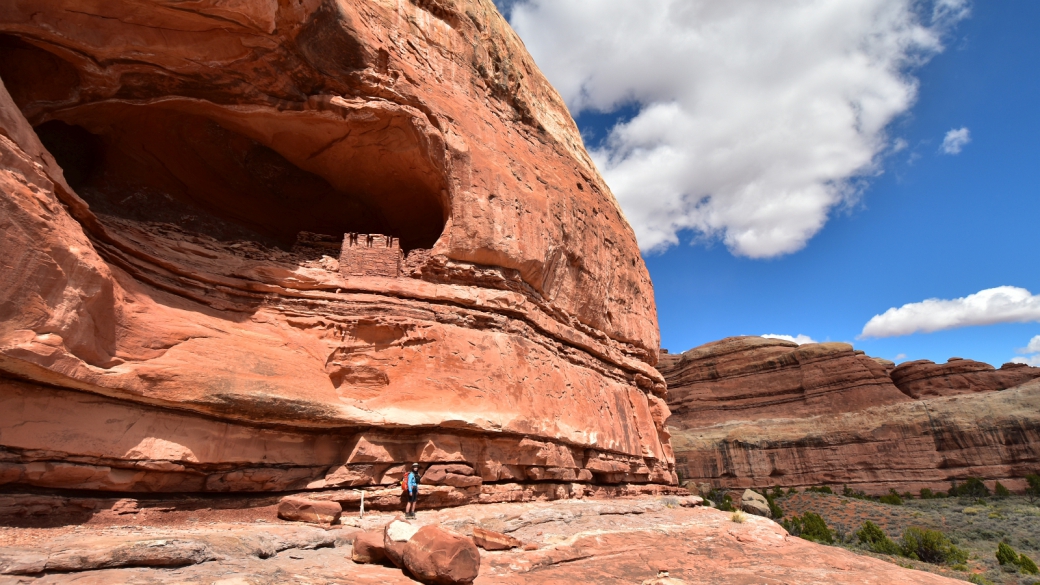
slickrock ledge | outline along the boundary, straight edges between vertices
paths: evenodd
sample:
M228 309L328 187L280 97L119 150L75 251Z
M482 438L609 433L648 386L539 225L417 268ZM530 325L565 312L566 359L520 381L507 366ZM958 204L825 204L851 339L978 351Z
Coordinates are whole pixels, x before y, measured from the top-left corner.
M472 506L420 513L415 526L435 525L467 537L479 528L499 532L524 542L525 547L499 551L480 551L481 566L474 585L584 583L599 585L630 585L654 578L662 569L688 585L775 582L886 585L891 583L952 584L961 582L930 573L905 569L896 564L791 537L774 521L752 516L740 524L730 521L730 514L699 506L683 507L680 497L642 498L611 500L581 500ZM237 521L138 527L132 531L120 526L87 524L70 529L25 529L13 535L10 528L0 528L0 582L152 585L159 583L250 583L261 585L290 582L337 584L414 584L397 568L352 562L350 544L364 531L379 533L395 516L371 513L363 519L344 518L349 524L328 531L301 524L251 522L247 517ZM91 555L81 555L75 567L64 565L63 573L25 573L42 564L64 562L70 552L90 547ZM10 559L18 553L21 560L15 566Z
M0 483L44 488L147 492L239 492L375 488L399 481L405 462L466 465L477 483L559 482L589 485L676 484L662 377L655 369L659 340L652 286L630 226L589 158L564 104L489 0L382 2L339 0L168 3L164 0L116 0L87 5L69 0L17 0L0 4L0 256Z

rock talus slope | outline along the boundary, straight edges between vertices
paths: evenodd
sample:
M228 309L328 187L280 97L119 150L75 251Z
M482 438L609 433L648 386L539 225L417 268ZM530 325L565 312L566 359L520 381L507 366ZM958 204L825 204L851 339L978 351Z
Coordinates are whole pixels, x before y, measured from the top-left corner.
M675 483L662 376L654 368L659 343L653 290L631 229L585 151L579 134L563 103L489 0L419 1L327 0L231 2L15 0L0 4L0 289L0 479L19 485L117 491L254 491L376 486L396 482L406 461L463 466L478 487L483 482Z
M899 366L855 352L846 344L825 343L798 346L786 341L749 337L720 340L678 355L663 354L659 367L668 381L672 436L678 470L684 479L732 488L783 486L844 485L876 494L890 490L946 489L951 481L973 476L1000 481L1013 489L1025 488L1021 478L1040 466L1040 368L1008 364L999 369L976 361L951 359L946 365L923 361L903 363Z

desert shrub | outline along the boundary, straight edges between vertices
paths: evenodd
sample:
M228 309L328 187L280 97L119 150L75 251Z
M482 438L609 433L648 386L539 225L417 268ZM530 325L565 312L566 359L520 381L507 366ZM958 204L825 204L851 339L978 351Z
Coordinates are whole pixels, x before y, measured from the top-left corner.
M772 495L767 495L766 498L772 518L775 520L782 518L784 514L783 510L776 504L775 499Z
M1019 558L1018 567L1025 573L1035 575L1040 573L1040 568L1038 568L1035 562L1024 554L1020 554Z
M1007 543L1001 542L998 546L996 553L996 557L1000 565L1004 566L1006 565L1017 566L1019 558L1018 554Z
M903 554L909 558L915 559L934 564L956 564L965 563L968 558L968 552L955 546L946 535L937 530L925 529L917 527L908 527L903 534L901 546Z
M958 485L953 481L949 493L952 498L957 496L975 501L980 501L985 497L990 496L990 491L979 478L969 477L964 484Z
M828 486L821 486L819 487L810 487L806 489L807 492L811 492L825 494L833 494L832 489Z
M717 508L721 511L734 511L733 501L731 496L727 494L721 489L717 488L712 488L707 495L707 499L715 503Z
M901 555L901 548L887 536L877 525L868 520L855 534L859 542L867 545L870 550L877 553L895 555Z
M920 491L920 499L932 499L935 497L932 491L928 488L922 488Z
M799 491L797 488L792 487L787 490L787 494L790 495L796 494L800 492Z
M994 585L992 581L979 574L973 574L969 577L968 581L973 584L978 585Z
M892 505L903 505L903 500L899 495L894 489L890 489L890 493L886 495L880 497L879 501L882 503Z
M771 491L771 495L774 499L777 498L783 497L784 493L783 489L778 486L774 486Z
M743 523L747 519L747 515L743 511L737 510L731 514L731 521L738 523Z
M794 516L788 521L784 521L780 524L792 534L811 541L826 544L833 544L834 540L833 533L827 526L822 517L812 512L806 512L802 517Z
M1040 499L1040 475L1030 474L1025 477L1028 484L1026 491L1026 494L1030 502L1034 502L1038 499Z
M843 486L842 495L846 497L864 500L870 499L870 497L862 491L858 491L851 489L846 485Z
M1011 492L1003 485L998 481L995 485L994 493L996 498L1006 498L1011 496Z
M1040 570L1032 559L1023 554L1019 555L1011 546L1004 542L1000 542L996 553L996 557L1000 565L1010 569L1016 567L1024 573L1031 574L1039 574Z

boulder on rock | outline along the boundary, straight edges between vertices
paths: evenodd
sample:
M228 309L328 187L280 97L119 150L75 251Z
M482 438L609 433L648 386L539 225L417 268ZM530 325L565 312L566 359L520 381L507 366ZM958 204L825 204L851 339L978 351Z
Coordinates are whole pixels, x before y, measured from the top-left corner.
M478 575L480 564L480 556L477 547L471 539L447 531L437 526L429 525L419 529L407 543L403 557L405 568L418 580L429 585L450 585L471 583Z
M364 564L372 564L381 563L387 559L384 544L384 536L383 531L369 531L360 534L355 537L352 547L352 552L351 557L354 562Z
M769 518L773 517L767 500L764 496L750 489L746 489L741 498L741 510L753 514Z
M489 551L496 551L522 547L523 542L511 536L502 533L489 530L478 527L473 528L473 539L475 544L479 547Z
M418 527L400 519L395 519L384 527L384 536L383 541L385 556L396 566L403 569L403 555L406 544L418 530Z
M431 465L422 476L421 483L429 485L447 485L455 487L464 487L477 486L482 484L482 478L474 475L474 470L467 465L459 464L439 464L437 465Z
M329 525L338 520L342 512L342 506L336 501L318 501L299 496L287 496L280 501L278 508L278 517L288 521L298 521L325 525Z

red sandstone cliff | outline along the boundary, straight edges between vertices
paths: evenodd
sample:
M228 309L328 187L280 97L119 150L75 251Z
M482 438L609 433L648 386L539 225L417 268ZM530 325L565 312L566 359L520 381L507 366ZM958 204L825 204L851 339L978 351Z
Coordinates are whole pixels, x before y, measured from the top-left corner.
M845 485L870 492L947 487L950 480L972 476L998 480L1012 487L1022 488L1021 477L1040 468L1040 380L1040 368L1007 364L999 370L983 363L954 359L944 365L925 361L903 363L897 367L854 351L850 345L833 343L801 345L771 339L740 337L709 343L679 355L663 354L658 366L669 384L670 429L679 472L685 479L733 487Z
M631 230L588 156L566 108L489 0L380 3L357 0L219 2L16 0L0 4L0 320L0 442L0 481L31 486L132 491L221 491L310 489L392 483L406 461L466 464L482 482L674 483L662 377L654 368L659 340L652 287ZM386 251L354 263L341 243L345 234L387 234Z

